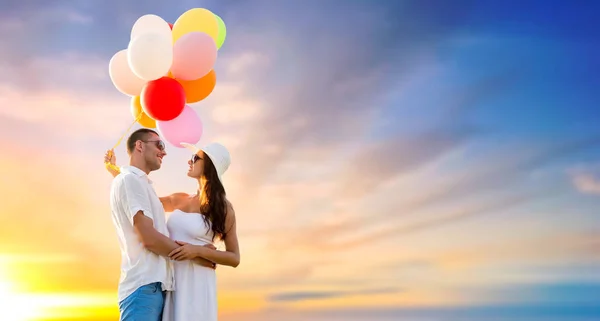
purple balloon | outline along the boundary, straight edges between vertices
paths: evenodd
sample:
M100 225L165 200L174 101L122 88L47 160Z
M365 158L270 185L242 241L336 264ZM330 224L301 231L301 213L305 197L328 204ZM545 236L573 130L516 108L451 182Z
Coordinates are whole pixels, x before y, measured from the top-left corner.
M217 57L217 48L214 40L208 34L201 32L191 32L184 35L176 41L173 47L173 58L171 68L171 73L176 79L187 80L187 81L199 79L209 73L214 67Z
M189 106L186 105L180 115L169 121L157 121L157 128L164 139L175 147L182 148L181 143L183 142L191 144L197 144L201 137L203 132L203 125L196 111Z

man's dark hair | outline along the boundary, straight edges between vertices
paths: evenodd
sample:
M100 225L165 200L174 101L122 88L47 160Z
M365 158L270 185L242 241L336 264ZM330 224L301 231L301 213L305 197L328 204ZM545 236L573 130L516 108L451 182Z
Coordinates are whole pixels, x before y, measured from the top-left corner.
M147 128L140 128L132 133L129 137L127 141L127 151L129 155L131 155L135 147L135 143L139 140L143 141L147 139L149 135L153 133L157 135L159 134L155 131Z

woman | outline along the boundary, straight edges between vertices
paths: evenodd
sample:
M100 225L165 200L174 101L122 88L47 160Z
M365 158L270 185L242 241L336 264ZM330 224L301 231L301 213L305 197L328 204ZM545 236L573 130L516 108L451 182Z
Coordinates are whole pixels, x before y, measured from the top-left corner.
M220 265L236 267L240 264L240 254L236 231L235 213L231 204L227 199L222 180L222 176L230 165L230 155L225 147L217 143L209 144L202 149L190 144L181 144L193 152L192 159L188 161L189 167L187 175L198 181L198 190L196 194L177 193L160 198L166 212L172 212L166 221L170 237L182 246L170 253L169 257L174 261L175 283L176 291L167 293L163 317L163 321L217 321L216 270L193 263L192 259L200 257ZM226 251L218 251L213 245L216 238L224 241ZM110 149L105 156L105 161L116 165L116 158ZM119 171L106 167L113 176L119 175Z

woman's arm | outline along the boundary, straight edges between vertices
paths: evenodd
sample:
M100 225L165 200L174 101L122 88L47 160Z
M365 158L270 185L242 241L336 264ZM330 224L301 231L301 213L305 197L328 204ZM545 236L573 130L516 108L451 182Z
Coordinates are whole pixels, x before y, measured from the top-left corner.
M174 194L167 196L163 197L159 197L160 200L164 208L165 212L172 212L174 209L174 205L173 199L175 194Z
M164 208L165 212L171 212L175 210L178 206L180 202L189 197L189 194L179 192L181 193L174 193L168 196L160 197L159 198Z
M105 167L110 174L114 177L120 174L120 168L116 164L116 156L113 149L106 151L104 159ZM175 209L175 205L178 201L180 197L188 197L188 194L182 193L175 193L168 196L160 197L159 198L164 208L165 212L171 212Z
M220 265L224 265L236 267L240 264L240 253L236 229L236 224L235 213L230 203L228 203L226 218L226 228L228 231L224 241L226 248L225 252L209 248L204 246L200 246L177 242L182 246L169 254L169 257L175 260L179 260L192 259L198 257L208 260Z

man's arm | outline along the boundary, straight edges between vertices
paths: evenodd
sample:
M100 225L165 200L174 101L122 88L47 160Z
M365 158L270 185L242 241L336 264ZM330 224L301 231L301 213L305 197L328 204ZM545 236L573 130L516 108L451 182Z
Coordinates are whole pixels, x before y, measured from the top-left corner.
M147 195L145 188L141 182L133 175L129 174L122 177L122 181L117 184L121 185L119 189L120 196L124 202L127 213L133 226L134 230L143 246L150 251L167 258L169 253L181 246L155 229L153 224L154 214L151 210L151 202ZM213 262L198 260L198 264L209 267L213 267Z
M206 267L214 269L216 269L217 265L217 264L213 262L203 258L198 257L191 260L193 262L196 264Z
M134 217L134 229L143 245L147 249L152 252L162 256L167 257L170 252L181 246L156 230L153 226L153 220L144 215L142 211L138 211ZM216 268L216 264L203 258L194 258L194 263L211 268Z
M119 195L123 203L127 215L131 223L138 238L145 248L159 255L168 256L170 250L177 249L178 245L166 236L156 230L153 225L156 213L152 212L151 200L148 195L146 188L140 178L132 174L125 174L117 184L119 184Z
M159 232L154 228L152 219L147 216L140 209L133 218L133 223L134 229L144 247L150 251L162 256L167 257L170 252L179 247L179 245L166 236Z

